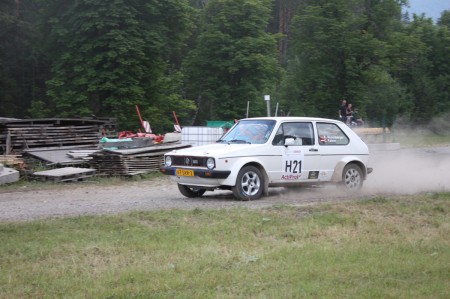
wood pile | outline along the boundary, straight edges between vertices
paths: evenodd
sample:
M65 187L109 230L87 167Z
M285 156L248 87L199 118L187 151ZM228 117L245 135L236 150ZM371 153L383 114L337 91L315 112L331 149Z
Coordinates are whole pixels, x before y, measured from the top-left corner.
M15 167L18 168L23 168L24 162L20 155L1 155L0 158L0 164L2 164Z
M115 125L112 119L97 120L93 119L31 119L29 120L0 120L0 152L7 155L12 153L17 154L21 154L24 150L32 148L49 147L78 146L94 146L98 145L100 138L106 134L111 134L114 129Z
M84 149L79 150L70 150L67 154L67 156L77 161L84 162L88 162L93 159L91 155L99 151L98 149L94 150L90 149Z
M142 148L119 150L109 150L105 149L91 154L92 158L89 163L91 167L97 169L97 175L120 176L130 176L148 173L158 171L162 165L164 154L174 149L190 147L190 145L183 145L178 143L176 144L168 144L154 145Z

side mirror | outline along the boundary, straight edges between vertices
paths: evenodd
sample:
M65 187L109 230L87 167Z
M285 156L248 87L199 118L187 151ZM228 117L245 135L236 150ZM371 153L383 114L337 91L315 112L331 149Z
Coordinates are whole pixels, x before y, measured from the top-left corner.
M286 138L285 141L284 145L286 146L290 146L295 145L295 139L293 138Z

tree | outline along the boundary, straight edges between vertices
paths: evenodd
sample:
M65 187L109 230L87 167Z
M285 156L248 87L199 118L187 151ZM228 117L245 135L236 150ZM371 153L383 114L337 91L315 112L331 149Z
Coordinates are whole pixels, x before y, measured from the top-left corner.
M178 67L181 60L179 52L190 32L189 4L183 0L156 1L133 1L129 0L99 1L82 0L61 2L56 0L49 3L47 7L49 32L48 43L53 46L48 48L54 60L52 66L53 77L48 82L48 93L54 102L56 115L63 117L72 116L116 116L122 126L129 128L136 123L134 106L139 104L144 112L159 109L170 109L167 114L184 99L179 96L170 95L160 89L167 88L165 76ZM155 119L156 127L161 126L159 119ZM173 91L181 96L181 90ZM176 97L177 103L171 102Z
M441 13L441 17L439 19L437 23L438 26L448 26L446 27L450 28L450 10L446 10Z
M44 82L47 74L44 61L42 59L42 54L38 49L40 35L33 25L34 21L32 12L36 7L32 0L14 1L2 1L0 4L0 110L0 116L13 117L23 117L32 101L45 98Z
M450 10L447 10L442 13L438 23L437 33L434 42L432 57L433 64L432 75L433 76L437 91L437 98L436 115L441 115L450 111Z
M391 76L389 70L390 61L387 56L387 39L394 32L393 28L400 28L401 12L400 7L396 1L349 1L345 0L329 1L311 1L300 7L292 23L287 73L280 90L284 109L295 115L309 115L336 118L340 99L345 98L356 107L365 112L369 118L388 116L383 115L387 110L395 114L400 106L402 88Z
M292 19L298 6L301 4L306 2L308 0L276 0L275 3L272 14L273 16L270 21L269 26L269 31L273 33L277 33L279 35L277 47L279 57L279 61L281 65L285 66L288 46L289 35L290 31L289 31Z
M432 73L434 54L433 48L436 41L436 30L431 18L427 18L423 15L419 16L413 14L413 20L405 24L403 28L391 41L391 47L389 53L392 64L392 74L401 85L405 88L405 92L410 108L409 118L416 123L427 123L435 114L438 101L437 96L437 91L435 79Z
M209 0L203 13L204 29L199 35L195 49L191 52L186 60L184 70L187 76L187 89L190 95L198 99L199 117L196 123L200 123L208 119L231 119L244 117L246 113L247 102L250 102L251 111L250 116L259 116L264 114L265 104L263 98L264 94L270 93L275 87L280 68L277 62L275 37L265 31L270 15L270 1L262 0L246 0L242 1L224 0Z

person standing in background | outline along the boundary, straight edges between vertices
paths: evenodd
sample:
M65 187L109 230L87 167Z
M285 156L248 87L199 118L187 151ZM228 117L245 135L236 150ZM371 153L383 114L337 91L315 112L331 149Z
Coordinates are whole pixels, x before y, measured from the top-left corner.
M347 119L347 101L344 99L342 99L340 108L339 109L339 117L342 122L346 123Z
M352 120L353 112L353 108L351 103L348 103L346 111L346 122L349 126L351 124Z

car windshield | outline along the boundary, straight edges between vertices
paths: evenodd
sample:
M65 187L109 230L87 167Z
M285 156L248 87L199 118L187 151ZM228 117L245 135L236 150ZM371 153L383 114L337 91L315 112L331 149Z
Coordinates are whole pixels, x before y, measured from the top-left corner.
M221 138L216 142L223 143L237 143L258 144L262 144L266 142L271 134L275 124L275 120L241 120L234 126Z

